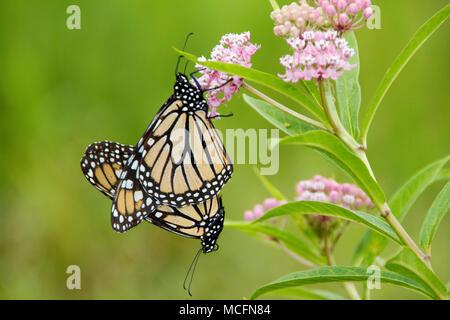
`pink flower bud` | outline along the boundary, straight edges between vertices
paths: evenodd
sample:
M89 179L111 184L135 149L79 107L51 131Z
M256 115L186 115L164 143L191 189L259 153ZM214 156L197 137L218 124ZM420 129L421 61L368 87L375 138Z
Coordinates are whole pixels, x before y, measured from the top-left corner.
M336 203L340 202L340 196L338 192L336 191L331 191L329 194L329 199L331 203Z
M358 14L359 10L360 10L358 6L354 3L353 3L349 5L347 9L347 13L350 15L354 16L354 15Z
M264 209L267 211L272 209L278 206L279 204L279 202L274 198L268 198L264 200L263 205Z
M311 200L312 194L310 191L305 191L300 195L299 199L300 197L300 200Z
M343 11L345 9L347 5L347 1L345 0L338 0L336 4L336 6L339 11Z
M374 206L374 205L370 199L370 197L369 199L366 195L366 198L364 200L364 205L368 208L373 208Z
M347 183L343 183L342 185L341 183L340 191L345 194L347 194L351 192L349 191L353 188L352 187L351 185Z
M347 194L343 196L342 201L345 204L349 205L353 205L355 202L355 197L353 195Z
M296 26L299 28L303 28L305 25L305 21L302 17L298 17L295 21Z
M341 13L340 15L339 13L338 21L341 26L346 26L349 21L349 18L347 14L343 13Z
M302 183L297 183L296 186L296 191L298 195L303 194L301 193L305 190L304 189L301 184Z
M255 219L253 212L254 211L248 210L244 212L244 220L249 221L251 221Z
M370 18L373 14L373 11L371 7L367 7L369 8L364 9L363 13L363 17L366 19Z
M323 9L325 13L329 16L334 16L336 14L336 10L334 6L333 5L329 5L324 8Z
M355 204L354 205L355 209L359 210L363 205L364 204L362 200L360 198L356 198L355 200Z
M281 37L282 36L284 35L283 31L283 27L281 26L275 26L274 29L274 34Z
M365 9L370 7L371 5L371 1L369 0L359 0L359 4L361 9Z
M315 182L323 182L325 179L323 176L319 175L315 175L312 180Z
M290 36L294 38L297 38L298 37L300 33L299 29L295 26L292 26L290 29Z
M253 215L256 219L257 218L261 217L264 213L264 209L262 205L258 204L254 206L253 211Z

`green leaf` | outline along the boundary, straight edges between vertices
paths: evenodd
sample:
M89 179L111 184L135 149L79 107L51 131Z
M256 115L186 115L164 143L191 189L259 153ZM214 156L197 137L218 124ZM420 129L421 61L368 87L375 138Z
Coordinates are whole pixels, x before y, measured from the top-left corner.
M361 134L364 146L366 145L367 135L370 126L377 110L387 92L400 73L416 52L425 42L438 28L448 17L450 14L450 4L449 3L420 27L409 42L386 72L381 82L367 108L362 121Z
M351 151L335 136L327 132L323 131L314 130L301 135L294 136L285 138L280 141L280 144L299 144L307 146L323 153L332 160L340 167L351 176L354 180L372 200L375 200L380 203L386 202L384 193L378 184L373 178L363 161L359 158Z
M303 241L299 238L284 230L279 229L273 226L257 223L237 222L228 220L224 224L225 227L230 227L242 230L251 234L262 234L278 240L285 244L288 248L296 253L303 258L318 265L324 265L326 262L324 257L320 253L313 249L310 245Z
M276 187L272 185L268 179L267 180L266 176L261 175L257 167L258 166L253 166L253 169L256 175L262 183L271 194L274 197L278 200L287 200L287 199Z
M345 32L345 38L348 42L349 46L355 50L354 56L350 58L349 62L357 66L351 70L345 72L339 77L335 83L337 100L341 121L346 131L352 135L357 140L359 133L358 122L358 118L361 101L361 89L359 83L359 75L360 69L358 47L357 41L353 31Z
M262 100L257 99L247 95L243 94L244 101L248 104L263 117L273 125L289 135L293 135L306 132L316 128L284 112L274 107L270 104Z
M425 250L430 256L431 252L431 244L440 223L449 210L450 208L450 182L447 183L442 190L435 199L426 216L420 233L419 243Z
M294 298L308 300L345 300L345 298L337 294L328 291L308 289L292 287L288 287L288 288L277 290L272 291L269 295L273 295Z
M449 156L434 162L421 169L403 184L393 196L389 204L392 211L399 221L400 222L404 219L412 205L428 186L437 181L448 178L445 173L447 170L443 168L450 159L450 156ZM361 240L353 257L353 264L358 265L364 262L365 265L371 265L375 257L383 251L387 244L387 240L368 230Z
M214 70L218 70L229 74L236 75L243 78L265 86L282 94L296 102L312 113L323 123L327 123L327 119L320 105L316 104L310 97L299 90L292 84L284 81L278 77L265 72L235 64L212 61L198 61L197 57L189 53L184 52L174 48L174 50L188 59L194 62Z
M257 289L251 296L250 299L255 299L261 295L270 293L276 290L312 284L342 282L367 281L371 275L365 268L346 266L325 266L310 270L291 273ZM426 295L430 293L413 280L395 273L387 271L380 271L380 281L383 283L388 283L414 290Z
M385 265L387 269L409 278L422 286L429 294L429 295L435 299L447 299L447 289L443 283L439 279L413 251L409 248L403 248L397 255L388 261Z
M258 223L274 217L301 214L318 214L327 216L331 216L347 220L364 225L386 237L387 237L400 244L403 243L389 225L389 224L380 218L363 212L349 210L340 206L325 202L311 201L297 201L295 202L291 202L277 207L267 212L261 217L256 220L252 223Z

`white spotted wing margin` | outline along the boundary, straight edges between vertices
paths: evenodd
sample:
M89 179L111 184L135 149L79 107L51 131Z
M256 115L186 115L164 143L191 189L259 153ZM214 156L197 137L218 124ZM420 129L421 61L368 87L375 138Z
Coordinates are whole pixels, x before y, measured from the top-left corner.
M211 199L197 205L192 205L179 208L168 206L158 206L156 211L151 213L145 220L175 234L190 238L200 239L202 243L203 252L206 253L214 251L216 247L216 242L222 230L225 213L221 198L216 196Z
M149 195L145 193L136 177L136 167L132 165L136 159L139 159L139 155L135 153L129 157L128 161L121 174L118 184L111 210L111 223L114 231L121 233L126 232L141 222L154 211L155 211L156 207L154 200Z
M87 180L95 187L109 198L113 200L118 181L122 172L122 168L129 158L135 151L134 147L129 145L123 145L118 143L107 141L102 141L100 142L94 142L87 147L84 155L81 160L81 168Z
M174 87L174 93L158 112L156 116L137 145L138 153L142 157L137 164L137 177L143 188L155 201L159 205L167 205L179 207L198 204L215 197L232 175L233 167L229 157L219 136L207 114L207 103L203 96L203 92L191 84L185 75L179 74Z

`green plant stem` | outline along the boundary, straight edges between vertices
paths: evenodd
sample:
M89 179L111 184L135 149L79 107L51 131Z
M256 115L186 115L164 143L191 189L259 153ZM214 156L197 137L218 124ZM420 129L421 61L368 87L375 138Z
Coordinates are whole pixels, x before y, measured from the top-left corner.
M324 256L325 254L327 260L327 264L330 266L335 266L336 264L333 253L332 252L329 247L328 240L328 229L325 222L322 228L322 233L324 241ZM344 282L343 285L344 287L351 299L356 300L361 300L361 298L355 286L352 282Z
M363 161L373 178L376 179L366 155L366 150L353 139L345 130L340 122L333 105L327 101L327 96L325 92L324 84L324 80L319 80L319 87L323 108L328 119L334 131L333 133L345 144ZM406 231L397 219L392 213L387 203L381 203L371 196L371 198L381 215L390 225L400 238L401 238L405 245L412 249L419 258L425 262L430 269L432 268L428 256L423 253Z
M331 92L329 92L330 88L329 84L325 89L324 83L328 80L318 80L318 85L323 109L326 116L332 128L330 132L340 138L350 149L355 150L359 150L363 149L362 145L361 145L346 131L341 122L335 106L334 101L330 101ZM328 90L328 94L324 91Z
M272 6L273 10L281 9L280 8L278 4L277 4L276 0L269 0L269 1Z
M350 221L345 221L334 238L333 242L330 247L331 254L332 253L333 253L337 243L350 223Z
M246 89L260 98L274 106L278 109L304 122L316 127L325 130L329 131L328 130L323 124L317 121L298 113L283 105L272 99L256 89L244 81L242 84L242 87L246 88Z
M317 265L312 262L301 257L287 248L282 242L278 240L279 247L287 254L292 258L301 264L310 268L315 268L319 266Z

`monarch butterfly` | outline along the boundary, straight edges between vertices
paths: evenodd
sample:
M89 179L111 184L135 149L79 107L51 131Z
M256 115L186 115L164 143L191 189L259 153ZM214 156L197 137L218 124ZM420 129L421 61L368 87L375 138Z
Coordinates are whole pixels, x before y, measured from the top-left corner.
M111 221L114 231L123 233L140 223L143 219L173 233L187 237L200 239L202 244L202 252L207 253L217 250L216 241L223 227L224 211L221 198L216 196L199 204L178 208L171 206L155 206L153 200L140 189L140 183L136 179L132 164L138 157L135 147L107 141L93 143L87 147L85 154L81 161L82 170L89 182L113 201L111 213Z
M185 74L177 72L173 94L160 109L137 144L137 154L141 156L139 162L136 158L132 164L137 171L137 178L146 192L160 205L169 205L179 207L201 203L215 197L232 175L233 167L223 144L210 119L207 115L207 103L203 96L204 90L191 84Z

